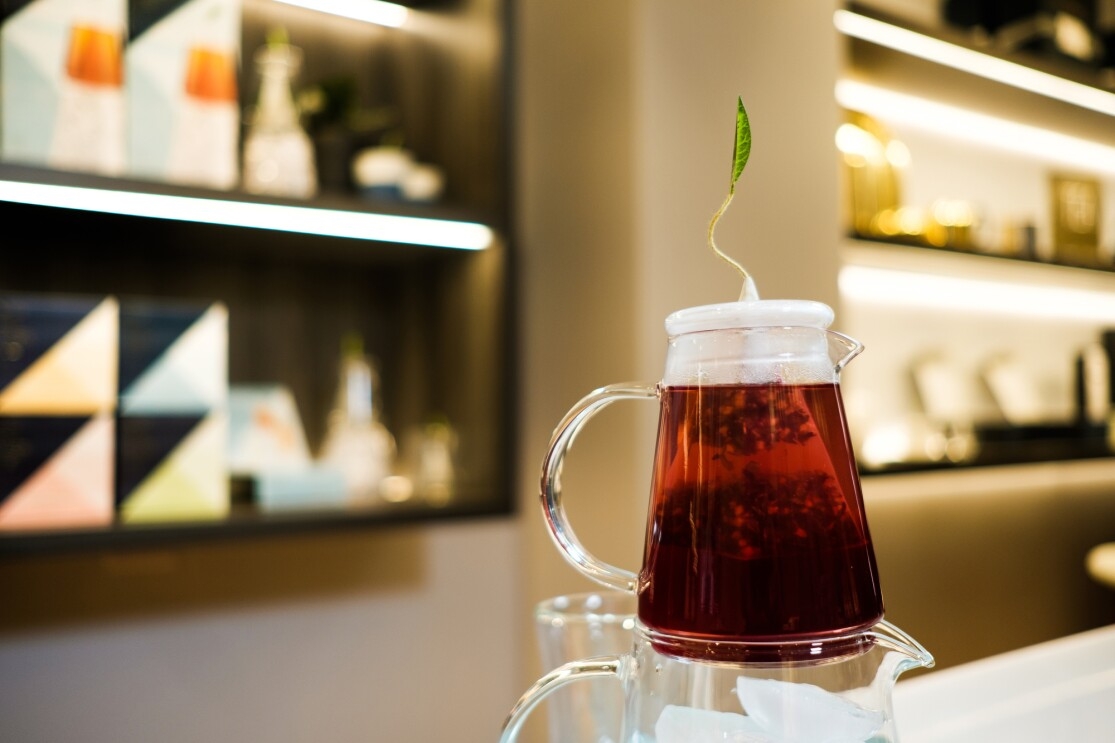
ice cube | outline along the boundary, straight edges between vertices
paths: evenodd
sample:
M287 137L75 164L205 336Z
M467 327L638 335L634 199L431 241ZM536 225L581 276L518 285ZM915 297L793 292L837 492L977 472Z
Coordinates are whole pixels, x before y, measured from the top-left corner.
M759 679L740 676L737 681L737 693L745 711L764 733L783 743L864 743L884 725L884 714L879 711L866 709L838 695L811 684L795 683L769 679Z
M784 743L780 740L764 733L755 722L742 714L701 709L669 704L664 708L655 725L656 743Z

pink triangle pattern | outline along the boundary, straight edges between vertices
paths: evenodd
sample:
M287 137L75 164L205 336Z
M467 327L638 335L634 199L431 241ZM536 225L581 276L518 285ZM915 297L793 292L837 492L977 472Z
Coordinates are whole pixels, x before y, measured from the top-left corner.
M30 476L0 507L0 530L15 529L44 529L64 527L98 526L111 523L113 516L113 468L114 422L111 414L100 414L93 417L59 449L57 453Z

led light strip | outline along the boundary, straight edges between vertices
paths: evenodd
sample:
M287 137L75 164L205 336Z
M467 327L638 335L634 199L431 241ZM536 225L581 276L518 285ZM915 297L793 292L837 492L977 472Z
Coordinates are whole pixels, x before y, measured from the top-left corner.
M328 209L110 190L0 180L0 200L31 205L56 207L112 214L155 218L292 232L305 234L468 250L481 250L490 246L493 236L492 229L479 223L376 214Z
M1115 94L1068 80L1018 64L972 50L845 10L837 10L834 15L834 26L843 34L1031 92L1109 115L1115 116Z
M1073 289L1039 284L999 282L975 279L917 273L909 271L875 267L848 265L840 269L838 283L841 295L849 300L965 312L972 311L985 314L1002 313L1052 319L1085 321L1090 323L1115 322L1115 293L1081 288Z
M279 2L360 21L368 22L390 27L400 27L405 23L408 16L408 8L396 4L374 0L279 0Z
M841 80L836 83L835 95L837 102L843 107L876 116L883 120L929 131L937 135L966 140L984 146L1008 151L1031 158L1037 158L1087 170L1115 174L1115 147L978 113L917 97L850 80Z

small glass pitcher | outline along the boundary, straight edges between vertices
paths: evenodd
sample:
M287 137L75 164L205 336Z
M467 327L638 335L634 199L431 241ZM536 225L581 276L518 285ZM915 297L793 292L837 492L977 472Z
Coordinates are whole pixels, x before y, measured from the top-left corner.
M519 699L504 724L500 743L513 743L532 709L555 690L582 680L609 677L620 680L624 697L620 739L624 743L699 743L721 741L740 743L895 743L898 739L893 717L892 694L895 681L906 670L933 665L933 657L915 641L884 620L868 630L819 640L769 643L716 642L706 647L706 660L696 660L668 646L671 641L637 623L632 651L624 655L595 657L567 663L544 675Z
M883 607L874 553L838 384L840 370L863 349L858 342L828 329L834 315L824 303L796 300L757 300L690 308L667 317L668 350L664 377L658 385L627 384L605 387L580 400L557 427L542 469L542 501L550 532L565 557L586 576L606 586L637 593L640 622L657 633L696 640L768 641L832 636L872 627L883 618ZM560 475L570 444L585 423L609 403L631 398L659 400L660 410L643 565L638 575L600 561L578 542L562 506Z

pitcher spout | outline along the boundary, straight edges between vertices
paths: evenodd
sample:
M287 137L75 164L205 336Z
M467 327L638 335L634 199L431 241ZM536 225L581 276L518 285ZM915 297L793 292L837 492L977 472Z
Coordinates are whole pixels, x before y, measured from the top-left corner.
M829 357L833 365L835 374L839 375L849 362L859 355L864 349L863 344L848 336L835 331L827 330Z
M879 644L896 654L896 662L893 673L894 679L904 672L920 668L932 668L935 663L934 656L923 646L908 634L886 620L882 620L872 629L872 633Z

